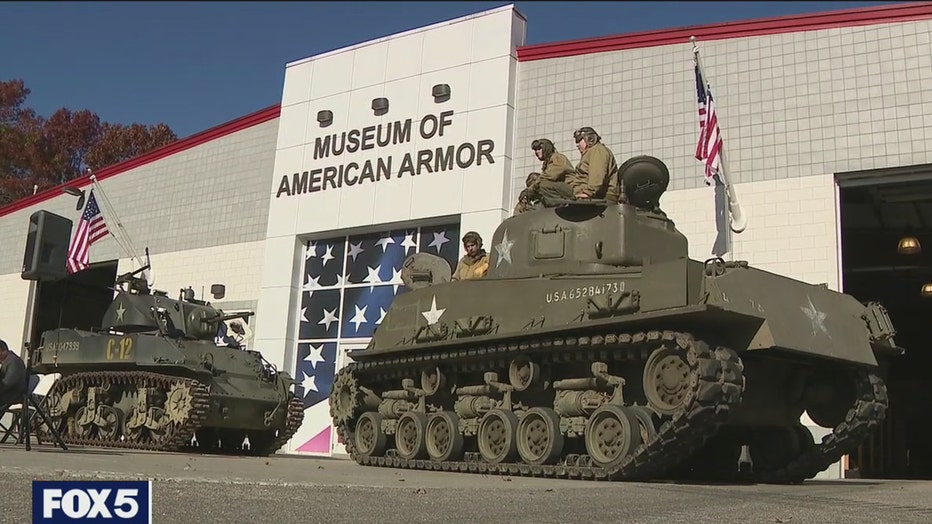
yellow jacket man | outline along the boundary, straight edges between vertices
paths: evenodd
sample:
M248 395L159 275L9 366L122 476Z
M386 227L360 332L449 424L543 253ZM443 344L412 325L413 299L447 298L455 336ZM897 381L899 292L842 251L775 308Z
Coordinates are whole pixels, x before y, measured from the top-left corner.
M470 231L463 236L462 241L466 253L459 261L451 279L455 281L460 280L478 279L486 276L489 266L489 255L482 247L482 239L480 235L474 231Z

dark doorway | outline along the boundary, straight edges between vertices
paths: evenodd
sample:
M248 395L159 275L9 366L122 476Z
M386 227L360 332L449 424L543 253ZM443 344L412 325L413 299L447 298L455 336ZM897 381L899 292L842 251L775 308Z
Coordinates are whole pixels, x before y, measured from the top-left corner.
M895 358L885 367L890 404L885 423L850 457L852 466L865 478L895 478L932 479L932 418L926 400L932 390L932 353L929 349L928 327L932 319L932 166L917 166L867 175L846 187L845 177L840 177L841 233L843 291L863 301L879 301L886 307L896 330L895 343L906 350L906 354ZM917 241L919 250L901 249L914 243L910 239ZM924 284L930 284L929 294L923 293Z
M110 261L90 265L89 268L54 282L42 282L39 288L34 329L34 337L46 330L60 328L75 328L87 330L99 329L105 312L112 301L114 294L113 287L116 279L117 261Z

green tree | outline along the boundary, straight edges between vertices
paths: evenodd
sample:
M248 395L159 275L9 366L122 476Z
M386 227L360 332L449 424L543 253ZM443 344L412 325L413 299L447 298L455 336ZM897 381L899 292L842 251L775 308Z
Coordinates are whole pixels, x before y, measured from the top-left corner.
M25 106L30 91L20 78L8 81L0 81L0 206L55 186L80 176L88 169L95 171L148 152L177 140L176 134L165 124L146 125L138 124L125 125L102 122L97 114L86 109L77 111L61 108L47 118L37 115L35 111Z

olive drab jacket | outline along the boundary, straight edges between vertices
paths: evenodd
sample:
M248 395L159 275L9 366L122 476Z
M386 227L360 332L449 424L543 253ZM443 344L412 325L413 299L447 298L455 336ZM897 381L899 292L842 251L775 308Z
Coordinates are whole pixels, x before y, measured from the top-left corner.
M579 163L576 167L576 177L571 183L576 193L585 192L593 198L604 198L610 202L625 202L624 188L619 186L617 178L617 171L618 167L613 153L602 142L598 143L590 147L583 153Z
M453 280L460 280L479 279L485 277L489 268L489 254L483 249L477 258L474 259L465 254L458 262L456 269L451 278Z
M541 181L560 182L565 182L571 185L571 179L575 174L575 170L568 158L560 152L553 152L548 160L542 162L541 173L537 183Z

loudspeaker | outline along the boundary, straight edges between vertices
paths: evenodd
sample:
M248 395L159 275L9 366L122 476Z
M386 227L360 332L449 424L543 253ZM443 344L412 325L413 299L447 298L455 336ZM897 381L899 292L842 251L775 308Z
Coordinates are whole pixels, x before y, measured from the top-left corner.
M21 277L26 280L57 280L66 277L66 261L72 226L72 220L41 209L30 216Z

